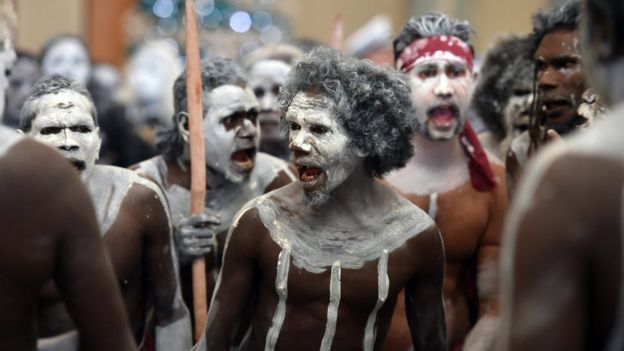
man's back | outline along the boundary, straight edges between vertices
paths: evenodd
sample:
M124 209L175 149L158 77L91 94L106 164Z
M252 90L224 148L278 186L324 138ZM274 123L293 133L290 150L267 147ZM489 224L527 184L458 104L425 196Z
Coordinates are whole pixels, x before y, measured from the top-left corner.
M563 142L556 142L545 150L531 165L531 169L521 183L514 206L510 213L505 234L504 275L507 284L503 284L505 302L503 330L504 348L508 350L582 349L587 346L593 349L621 350L624 345L620 335L624 321L624 266L622 221L624 200L622 189L624 185L624 141L621 137L621 131L624 126L624 111L620 108L609 119L597 124L592 128ZM530 311L540 311L539 319Z
M100 241L92 205L85 190L67 162L52 150L26 139L17 138L13 133L0 127L0 225L3 243L0 247L0 307L3 312L0 318L0 349L23 350L35 349L36 335L34 311L34 300L41 287L51 278L55 279L66 301L69 310L79 328L81 344L90 350L133 350L134 347L110 264Z

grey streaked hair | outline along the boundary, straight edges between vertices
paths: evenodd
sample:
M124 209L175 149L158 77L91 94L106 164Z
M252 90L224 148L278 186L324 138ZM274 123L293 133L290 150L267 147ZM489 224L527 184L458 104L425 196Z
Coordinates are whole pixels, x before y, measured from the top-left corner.
M373 176L380 176L394 169L402 167L411 156L413 151L410 139L418 126L410 98L410 91L400 72L394 71L374 64L367 60L360 60L345 56L336 50L320 46L307 54L290 72L278 98L280 110L283 118L296 94L300 92L313 92L325 95L335 102L335 115L350 135L353 145L367 154L365 162L367 171Z
M81 84L69 78L64 77L55 73L54 75L46 76L38 80L30 92L23 105L20 114L20 129L25 132L29 132L32 125L32 120L37 116L38 110L36 109L35 102L44 95L57 94L62 91L69 90L76 92L88 98L91 103L91 115L96 126L98 125L96 109L91 96L87 89Z
M581 9L580 1L574 0L550 11L544 11L540 10L535 13L532 18L535 49L537 48L544 37L548 34L557 30L567 30L572 31L577 29L580 25Z
M473 49L470 43L470 36L475 32L468 21L464 20L460 20L439 12L432 12L419 17L411 17L407 23L393 42L393 46L395 61L397 60L403 50L413 42L418 39L436 36L445 35L457 37L467 44Z

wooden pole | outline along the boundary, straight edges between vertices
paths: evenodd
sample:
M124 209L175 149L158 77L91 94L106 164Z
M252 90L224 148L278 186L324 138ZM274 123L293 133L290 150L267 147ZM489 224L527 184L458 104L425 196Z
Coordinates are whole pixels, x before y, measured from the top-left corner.
M202 97L201 74L199 44L193 0L186 0L185 7L186 18L187 94L187 105L189 132L189 139L191 163L191 214L194 215L203 213L205 203L206 177L204 140L202 130ZM194 260L192 265L193 287L193 302L195 325L194 335L196 343L201 336L205 326L207 311L206 272L205 259L201 257Z
M330 42L330 46L342 52L343 40L344 26L344 22L342 14L337 14L334 20Z

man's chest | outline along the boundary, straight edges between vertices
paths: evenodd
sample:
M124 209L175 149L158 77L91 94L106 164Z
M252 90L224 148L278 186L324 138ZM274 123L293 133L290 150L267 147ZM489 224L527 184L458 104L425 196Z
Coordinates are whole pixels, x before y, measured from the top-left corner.
M487 229L491 214L489 193L481 193L474 190L467 185L446 193L426 196L414 195L405 195L408 199L425 211L434 219L442 235L445 251L446 261L458 263L464 262L473 258L478 248L480 241Z

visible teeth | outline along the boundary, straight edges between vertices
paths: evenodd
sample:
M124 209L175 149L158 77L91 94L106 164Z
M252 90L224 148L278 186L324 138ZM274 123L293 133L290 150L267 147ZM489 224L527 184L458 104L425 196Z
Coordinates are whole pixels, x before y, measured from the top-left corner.
M302 181L307 182L314 181L312 180L316 179L316 176L312 175L302 175L301 178Z

